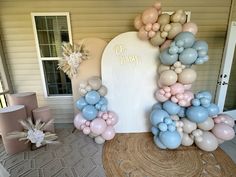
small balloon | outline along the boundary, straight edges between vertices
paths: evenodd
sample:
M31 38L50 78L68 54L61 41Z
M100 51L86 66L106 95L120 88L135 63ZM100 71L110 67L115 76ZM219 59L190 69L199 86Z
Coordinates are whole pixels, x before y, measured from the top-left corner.
M115 131L113 127L112 126L108 126L104 132L102 133L102 137L106 140L110 140L114 138L115 134Z
M99 136L95 137L95 142L98 144L102 144L106 141L105 140L102 136Z

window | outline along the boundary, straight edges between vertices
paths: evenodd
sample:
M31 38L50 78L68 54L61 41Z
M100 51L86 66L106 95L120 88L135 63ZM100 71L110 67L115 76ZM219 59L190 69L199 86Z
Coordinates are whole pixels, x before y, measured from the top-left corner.
M71 81L66 74L65 74L60 70L57 69L58 61L62 56L62 47L61 49L62 42L72 42L69 13L32 13L32 17L34 29L35 38L37 47L38 57L40 61L40 66L43 83L44 87L44 91L46 96L64 96L71 95L72 93Z

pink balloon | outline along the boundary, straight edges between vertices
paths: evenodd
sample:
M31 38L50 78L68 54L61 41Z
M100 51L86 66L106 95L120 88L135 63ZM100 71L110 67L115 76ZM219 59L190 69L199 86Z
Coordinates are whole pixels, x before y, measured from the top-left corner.
M106 120L108 119L108 114L106 113L104 113L102 117L105 121Z
M75 116L74 121L74 125L77 129L81 130L81 128L80 128L83 123L84 125L86 121L87 120L83 118L82 113L79 113Z
M221 121L220 117L217 117L213 119L216 124L222 123L221 122Z
M175 95L180 93L181 94L182 92L183 94L185 89L183 84L179 83L176 83L171 86L170 87L172 96L173 95Z
M117 124L118 120L118 117L116 113L112 111L111 112L110 110L109 115L112 115L111 119L110 117L111 123L112 126L116 124Z
M169 47L172 42L172 40L166 40L162 45L161 44L160 51L162 51L167 48Z
M169 98L159 92L159 91L158 89L155 93L155 97L158 101L163 102L167 101L168 99Z
M90 130L91 128L92 133L99 135L103 133L106 129L107 126L106 121L100 118L97 118L93 120L90 125Z
M138 35L139 39L143 40L147 40L148 38L148 32L143 28L145 27L141 27L139 30Z
M89 127L86 127L83 129L83 133L87 135L91 132L91 131Z
M192 22L188 22L184 24L183 27L183 32L190 32L194 34L194 35L198 32L198 28L196 24Z
M115 132L114 127L110 126L109 125L103 133L102 132L102 137L106 140L110 140L114 138L115 134Z
M82 124L80 127L81 131L82 130L87 126L84 124Z
M178 99L174 96L172 96L171 99L172 102L177 103L178 101Z
M230 116L226 114L219 114L218 117L223 118L224 118L223 122L228 125L232 127L234 127L235 123L233 118Z
M145 29L147 31L151 31L152 29L152 25L153 24L150 23L146 24Z
M187 106L187 101L185 100L180 100L178 103L180 106L185 107Z
M141 15L139 15L135 17L134 23L134 27L138 30L143 26L142 19L141 20Z
M171 94L172 93L169 92L165 93L165 97L169 98L170 96L171 98Z
M228 125L223 123L218 123L220 124L215 124L215 125L212 130L212 132L216 137L221 139L224 140L230 140L234 138L235 134L234 129Z
M185 84L184 86L185 90L187 90L191 89L192 85L193 84Z
M112 123L111 119L107 119L106 122L109 127Z
M158 23L154 23L152 27L152 30L156 32L160 29L160 24Z
M194 94L190 91L185 91L184 94L184 98L187 104L186 105L186 106L190 106L191 105L191 101L194 97Z
M171 90L171 88L167 86L166 86L162 89L166 92L170 92Z
M148 37L151 38L155 36L156 32L152 30L148 32Z
M90 126L90 121L86 121L85 124L86 126Z
M149 8L148 8L145 10L144 11L142 14L142 22L145 24L151 23L152 24L156 22L158 18L158 13L157 9L153 8L155 7L151 7Z

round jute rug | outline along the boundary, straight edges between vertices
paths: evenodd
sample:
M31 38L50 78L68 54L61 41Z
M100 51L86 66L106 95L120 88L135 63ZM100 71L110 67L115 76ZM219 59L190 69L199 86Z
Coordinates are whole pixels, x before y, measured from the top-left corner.
M139 133L135 134L119 134L112 140L105 143L103 150L103 162L104 168L106 172L107 177L236 177L236 166L232 160L219 148L215 151L211 153L203 151L194 146L186 147L181 147L176 150L161 150L154 145L153 140L153 136L149 133Z

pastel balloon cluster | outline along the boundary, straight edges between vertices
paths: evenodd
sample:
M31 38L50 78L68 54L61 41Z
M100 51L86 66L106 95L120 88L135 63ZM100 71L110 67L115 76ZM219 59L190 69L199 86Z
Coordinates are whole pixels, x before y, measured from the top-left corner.
M174 149L180 146L181 142L181 137L177 130L176 122L171 119L170 114L163 108L162 110L162 105L159 104L154 106L150 116L150 120L152 124L152 129L151 129L154 136L154 141L157 146L162 149Z
M212 96L210 92L206 91L201 91L195 94L194 95L190 89L197 77L197 72L190 67L195 64L202 64L208 60L208 44L204 41L200 40L196 40L195 36L198 30L197 25L191 22L186 23L186 14L181 10L176 11L174 14L170 15L160 13L160 3L158 3L158 9L155 18L151 23L153 24L158 23L160 27L159 29L153 37L148 35L149 34L141 31L146 29L145 28L147 24L138 18L135 19L135 27L140 30L139 35L140 39L149 39L154 46L159 46L161 50L159 58L160 62L158 69L159 76L157 82L158 89L155 93L155 97L158 102L153 105L150 115L150 121L152 125L151 130L154 136L154 142L160 149L176 149L181 145L186 146L190 146L195 143L200 149L207 151L214 151L218 146L218 145L226 140L230 140L236 135L233 128L234 124L234 121L232 117L224 114L219 114L219 109L217 105L212 102ZM142 24L139 26L136 24Z
M183 31L187 31L192 33L195 34L197 33L198 29L196 24L191 22L187 22L187 17L186 13L182 10L178 10L171 14L166 13L162 13L161 6L161 2L157 1L153 6L148 8L141 14L137 16L136 17L134 21L134 26L138 31L139 29L138 36L141 40L149 40L152 45L155 46L160 46L162 50L163 49L168 47L173 39L174 39L176 35Z
M118 121L118 117L115 112L107 110L107 106L108 102L106 98L104 97L107 93L107 89L102 83L101 79L95 76L88 79L88 81L80 83L79 92L81 96L76 103L76 107L81 111L74 117L74 126L85 134L88 135L95 140L96 143L101 144L108 140L113 139L115 135L115 131L114 126Z
M162 63L162 64L169 65L174 65L175 61L180 61L182 65L202 64L207 61L208 61L208 44L204 41L198 40L200 41L196 41L194 34L190 32L181 32L176 36L174 40L170 45L170 46L162 51L160 55L160 59Z

